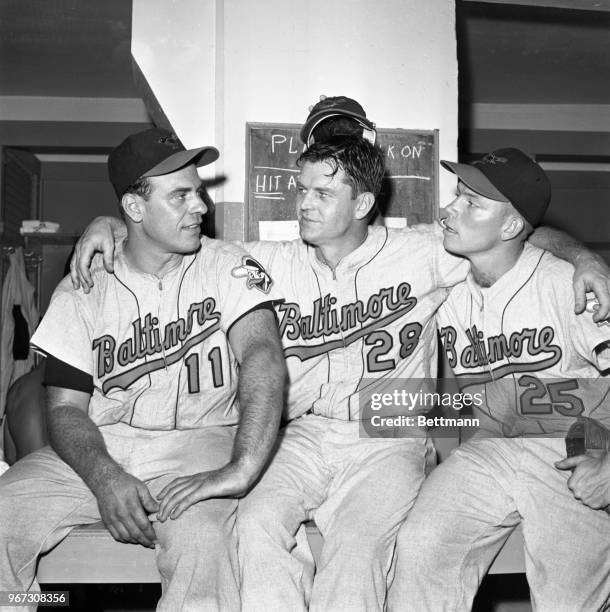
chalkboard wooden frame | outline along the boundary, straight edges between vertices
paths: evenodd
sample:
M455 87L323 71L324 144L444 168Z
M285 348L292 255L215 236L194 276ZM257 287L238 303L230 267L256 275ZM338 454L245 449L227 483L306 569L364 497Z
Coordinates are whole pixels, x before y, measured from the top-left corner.
M296 220L295 194L295 180L298 173L295 162L304 147L299 137L300 125L288 123L268 123L246 122L246 172L244 222L246 240L259 240L259 221ZM379 201L382 212L396 224L413 224L423 222L433 222L439 215L439 161L438 130L391 129L379 128L377 141L386 154L386 177Z

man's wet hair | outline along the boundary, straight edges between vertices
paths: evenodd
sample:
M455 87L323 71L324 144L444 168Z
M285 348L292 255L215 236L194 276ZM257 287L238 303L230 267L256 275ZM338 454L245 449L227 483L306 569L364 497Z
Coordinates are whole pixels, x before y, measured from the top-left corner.
M300 168L305 163L325 162L331 166L332 170L329 176L334 176L340 168L344 171L348 183L352 189L352 198L369 191L376 197L380 194L385 168L384 155L380 148L358 136L333 136L329 140L313 144L302 153L296 162Z
M333 116L323 121L313 129L312 134L315 143L325 142L335 136L340 136L344 137L351 136L355 136L362 137L363 126L353 118L344 116Z

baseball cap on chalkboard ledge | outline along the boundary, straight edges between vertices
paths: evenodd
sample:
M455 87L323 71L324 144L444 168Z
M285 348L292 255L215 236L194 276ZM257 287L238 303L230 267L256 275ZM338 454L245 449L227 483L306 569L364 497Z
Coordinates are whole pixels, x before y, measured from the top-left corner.
M334 96L332 97L325 97L312 107L306 121L301 130L300 135L302 141L309 145L313 132L322 122L331 117L347 117L353 119L364 128L363 136L374 143L375 128L375 124L368 119L363 108L356 100L343 96ZM368 139L366 133L368 130L371 134Z
M174 172L190 164L194 164L198 167L205 166L217 160L220 152L214 147L210 146L186 150L175 134L160 128L153 128L129 136L120 144L112 150L108 158L108 167L109 177L118 197L121 198L127 189L140 178L158 176Z

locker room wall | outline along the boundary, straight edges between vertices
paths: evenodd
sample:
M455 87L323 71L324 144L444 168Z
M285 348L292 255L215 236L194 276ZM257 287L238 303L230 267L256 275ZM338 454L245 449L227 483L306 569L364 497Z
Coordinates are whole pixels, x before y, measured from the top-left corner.
M97 215L117 215L118 211L117 198L108 179L106 164L106 156L99 155L99 161L93 162L63 161L48 161L42 156L41 192L40 215L46 220L60 223L62 233L80 234L91 220Z

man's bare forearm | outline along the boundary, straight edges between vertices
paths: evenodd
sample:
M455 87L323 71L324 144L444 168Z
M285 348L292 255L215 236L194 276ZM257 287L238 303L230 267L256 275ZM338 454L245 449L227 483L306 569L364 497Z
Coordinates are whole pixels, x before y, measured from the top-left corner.
M240 409L240 419L233 452L232 462L248 480L248 486L254 482L266 464L276 439L284 402L286 383L286 368L281 349L273 343L258 345L256 350L249 353L240 365L238 394Z
M582 257L603 261L601 257L588 249L583 243L574 238L564 231L546 226L540 226L529 236L529 240L533 245L551 252L555 256L565 260L574 265L576 265Z
M51 445L56 452L83 480L95 495L102 484L109 481L112 476L123 470L109 455L99 429L83 411L73 406L57 405L49 409L47 419L48 432Z
M530 237L530 242L536 246L549 251L558 257L567 261L574 266L573 288L574 292L574 310L576 314L582 313L588 305L589 297L586 293L593 292L596 302L592 303L593 313L593 320L597 323L604 321L610 316L610 268L601 256L589 250L580 242L562 231L547 227L539 227Z

